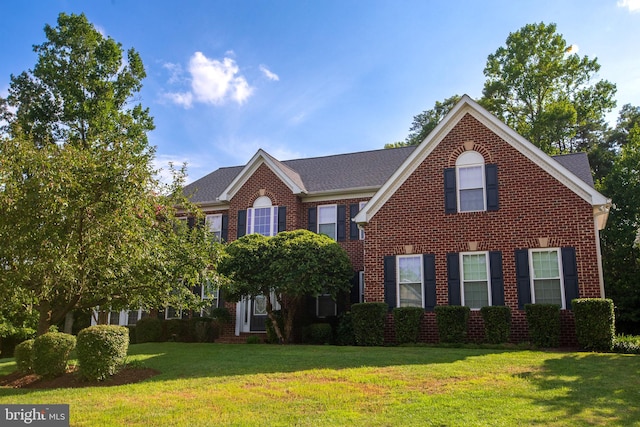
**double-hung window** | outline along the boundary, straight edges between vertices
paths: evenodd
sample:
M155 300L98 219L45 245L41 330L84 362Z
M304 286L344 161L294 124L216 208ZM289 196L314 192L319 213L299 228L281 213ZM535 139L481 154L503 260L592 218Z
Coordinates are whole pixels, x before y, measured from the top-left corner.
M461 304L467 306L473 309L479 309L484 306L488 306L492 304L491 297L491 289L489 265L487 252L473 252L469 253L460 253L461 298Z
M207 317L214 317L214 313L213 310L218 307L219 295L219 289L214 282L207 279L201 287L201 299L207 302L206 306L201 310L201 315Z
M458 212L486 211L485 179L484 172L484 158L477 152L471 150L460 155L456 161L456 172L458 195Z
M401 255L396 258L397 262L397 285L398 307L424 307L423 284L423 259L422 255Z
M205 222L209 230L215 237L216 241L221 241L222 237L222 214L215 214L213 215L206 215Z
M557 249L530 249L530 256L529 258L531 275L530 276L532 302L542 304L556 304L565 307L565 296L564 292L562 267L560 251Z
M278 206L272 206L272 203L269 197L261 196L254 202L253 207L248 209L247 212L246 234L250 234L257 233L266 236L275 236L278 231Z
M318 206L317 210L318 220L317 218L318 230L318 234L324 234L330 237L335 240L337 240L337 205L326 205L322 206Z

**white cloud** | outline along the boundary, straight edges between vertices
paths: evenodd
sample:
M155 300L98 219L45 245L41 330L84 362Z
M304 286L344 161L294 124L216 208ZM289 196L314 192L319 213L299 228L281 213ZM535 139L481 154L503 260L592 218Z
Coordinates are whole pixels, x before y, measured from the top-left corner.
M185 185L193 181L189 176L189 171L200 166L195 162L191 162L188 157L165 155L160 155L153 159L153 167L156 172L155 177L161 182L167 185L173 183L173 176L170 165L173 165L174 170L180 170L183 165L187 165L187 175L185 181Z
M250 86L245 77L239 73L239 68L234 59L226 57L221 60L207 58L202 52L195 52L190 60L188 68L189 78L183 79L182 69L179 65L168 63L163 66L172 73L168 83L178 83L184 80L190 81L190 92L174 92L163 95L173 102L186 108L190 108L194 102L216 105L221 105L230 101L242 104L252 95L254 88Z
M260 65L259 68L268 79L274 81L279 81L279 76L271 71L264 65Z
M617 4L618 8L619 7L627 8L630 12L634 13L635 12L640 12L640 0L619 0Z

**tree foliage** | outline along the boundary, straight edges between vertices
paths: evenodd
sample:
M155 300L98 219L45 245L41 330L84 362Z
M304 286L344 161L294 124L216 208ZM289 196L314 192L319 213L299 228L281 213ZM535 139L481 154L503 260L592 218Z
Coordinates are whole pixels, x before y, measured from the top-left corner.
M59 15L57 27L45 26L47 41L33 48L39 57L34 69L12 77L8 98L0 102L6 122L0 141L0 263L4 268L0 281L0 295L27 309L32 306L39 314L38 333L45 333L50 325L59 322L69 311L101 305L116 308L139 305L154 307L173 299L188 299L188 290L177 279L198 280L207 265L214 263L215 249L204 229L186 230L175 218L175 205L191 208L180 192L184 171L175 171L173 184L165 187L155 179L152 164L155 150L148 144L147 132L153 129L153 120L141 104L131 105L145 74L139 55L131 48L125 61L121 46L112 39L103 37L83 15L65 15Z
M599 190L613 199L613 205L610 211L607 226L601 233L603 264L607 296L613 299L618 309L617 320L623 331L635 333L640 333L640 247L637 243L640 230L640 124L636 123L630 130L625 130L627 121L623 118L630 109L623 109L615 134L623 135L619 152L614 161L610 172L599 183Z
M319 235L306 230L286 231L271 238L255 234L247 235L227 245L225 249L226 254L219 264L219 271L230 279L225 294L228 299L237 301L243 296L251 296L264 295L267 300L267 313L281 342L291 342L295 316L303 298L308 295L315 296L328 293L336 297L339 292L348 291L353 271L347 254L335 241L324 235ZM280 329L273 311L272 294L276 297L284 316L284 331Z
M487 79L484 85L482 104L511 127L546 152L551 154L572 152L587 148L602 135L605 114L615 107L615 85L605 80L593 81L600 67L597 60L573 53L562 35L556 32L556 24L527 24L507 37L505 46L499 48L488 57L484 73Z

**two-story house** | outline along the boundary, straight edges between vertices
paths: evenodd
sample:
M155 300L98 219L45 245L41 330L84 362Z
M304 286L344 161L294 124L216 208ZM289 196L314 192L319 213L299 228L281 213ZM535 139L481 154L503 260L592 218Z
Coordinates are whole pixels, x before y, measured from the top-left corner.
M387 302L390 307L417 306L426 310L421 339L428 342L438 341L433 309L437 305L465 305L471 307L470 338L482 340L483 328L479 309L486 305L508 305L512 311L512 341L528 340L524 306L528 303L553 303L562 306L562 342L571 343L574 339L571 299L578 297L605 297L598 232L605 226L611 201L595 190L585 153L550 157L468 97L464 97L419 146L280 161L260 149L246 165L219 169L186 186L185 190L206 214L206 224L226 242L252 232L270 236L284 230L307 229L333 237L349 253L355 274L350 301ZM239 334L264 330L265 306L260 296L226 305L235 315L227 334ZM318 296L315 305L316 317L336 315L336 305L328 296ZM386 335L393 341L392 317L390 313Z

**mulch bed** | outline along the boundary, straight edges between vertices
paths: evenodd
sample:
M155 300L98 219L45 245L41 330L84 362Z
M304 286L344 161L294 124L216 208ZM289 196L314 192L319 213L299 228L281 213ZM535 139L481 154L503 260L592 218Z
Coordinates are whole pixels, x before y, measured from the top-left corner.
M66 388L93 387L105 387L136 383L152 377L159 374L161 372L148 368L126 367L107 380L97 382L84 380L76 373L77 369L71 369L60 377L49 379L44 379L35 374L24 374L19 372L15 372L6 376L0 377L0 387L28 389L43 389Z

